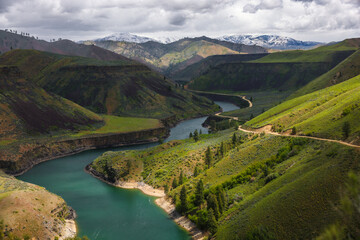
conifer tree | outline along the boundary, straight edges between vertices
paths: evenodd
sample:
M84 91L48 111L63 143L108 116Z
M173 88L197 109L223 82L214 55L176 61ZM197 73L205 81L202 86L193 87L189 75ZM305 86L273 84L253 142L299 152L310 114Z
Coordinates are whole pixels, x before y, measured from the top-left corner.
M180 211L183 213L187 211L187 197L186 188L184 185L181 189L180 194Z
M183 180L183 171L181 171L179 177L178 185L182 185L184 183Z
M178 185L176 178L174 178L172 184L172 188L175 189Z
M216 233L217 229L217 223L215 215L213 209L210 209L208 212L208 229L212 235L213 234Z
M203 203L204 199L204 188L202 180L200 179L198 183L197 184L195 194L195 204L196 206L200 206Z
M232 144L235 146L237 139L235 132L232 137Z
M218 219L220 215L219 210L219 208L217 198L213 193L210 193L208 197L207 203L209 211L211 208L214 212L214 215L216 219Z
M210 147L208 147L205 153L205 163L209 169L211 167L213 159L211 149L210 151Z
M193 138L195 141L196 143L199 139L199 135L197 129L195 129L193 136Z

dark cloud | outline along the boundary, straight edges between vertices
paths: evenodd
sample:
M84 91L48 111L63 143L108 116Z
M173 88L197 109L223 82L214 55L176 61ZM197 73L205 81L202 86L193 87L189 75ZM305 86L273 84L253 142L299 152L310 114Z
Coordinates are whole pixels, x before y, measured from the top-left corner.
M171 16L170 20L170 24L173 25L177 26L181 26L185 24L187 19L186 18L183 14L176 14L173 16Z
M243 8L243 12L254 13L255 13L259 10L269 10L277 8L281 8L283 5L283 1L281 0L261 0L260 3L256 4L246 4Z

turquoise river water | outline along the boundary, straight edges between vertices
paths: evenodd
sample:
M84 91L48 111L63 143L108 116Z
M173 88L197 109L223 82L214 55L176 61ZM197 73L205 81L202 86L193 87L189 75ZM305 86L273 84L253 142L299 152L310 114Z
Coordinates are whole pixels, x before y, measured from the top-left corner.
M191 239L187 232L178 226L169 218L165 212L154 203L155 198L145 195L138 190L130 190L117 188L109 185L91 176L84 171L84 167L106 151L121 151L131 149L143 149L158 145L156 142L149 144L139 145L109 149L91 150L74 155L45 162L37 165L27 172L17 178L45 187L49 191L61 196L68 204L76 210L77 216L78 236L86 235L92 240L100 239L103 240L122 239L127 240L138 239L155 240L180 240ZM200 125L205 121L206 117L202 117L181 122L175 127L171 129L170 135L165 141L188 138L190 132L201 129L203 133L207 133L207 129ZM220 105L225 112L239 108L231 103L224 102L215 102Z

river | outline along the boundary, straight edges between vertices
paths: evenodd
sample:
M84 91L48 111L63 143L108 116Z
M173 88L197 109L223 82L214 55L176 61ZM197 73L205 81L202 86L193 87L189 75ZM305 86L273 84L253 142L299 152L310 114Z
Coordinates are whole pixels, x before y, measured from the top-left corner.
M100 239L103 240L122 239L130 240L135 239L178 240L191 239L187 232L178 226L169 218L165 212L154 203L155 198L145 195L138 190L130 190L117 188L109 185L91 176L84 171L84 167L106 151L121 151L131 149L144 149L157 145L156 143L108 149L91 150L74 155L45 162L37 165L27 172L17 178L24 181L36 184L44 187L48 190L62 197L69 205L75 209L78 216L76 220L78 228L78 236L86 235L92 240ZM203 134L208 131L200 125L205 121L206 117L202 117L181 122L175 127L171 129L170 136L165 140L182 139L187 138L195 129L202 130ZM226 111L238 109L238 107L230 103L224 102L215 102L219 105Z

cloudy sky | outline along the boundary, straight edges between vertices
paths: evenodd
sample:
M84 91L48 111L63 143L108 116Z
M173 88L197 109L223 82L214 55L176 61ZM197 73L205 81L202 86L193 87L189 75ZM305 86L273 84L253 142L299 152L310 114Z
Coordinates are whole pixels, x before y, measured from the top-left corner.
M0 25L2 29L8 28L28 32L46 40L50 38L67 38L73 40L83 40L96 38L119 32L128 32L144 36L154 37L161 36L189 37L206 35L212 37L237 34L274 34L293 37L300 40L312 40L328 42L341 40L345 38L360 37L360 0L0 0Z

